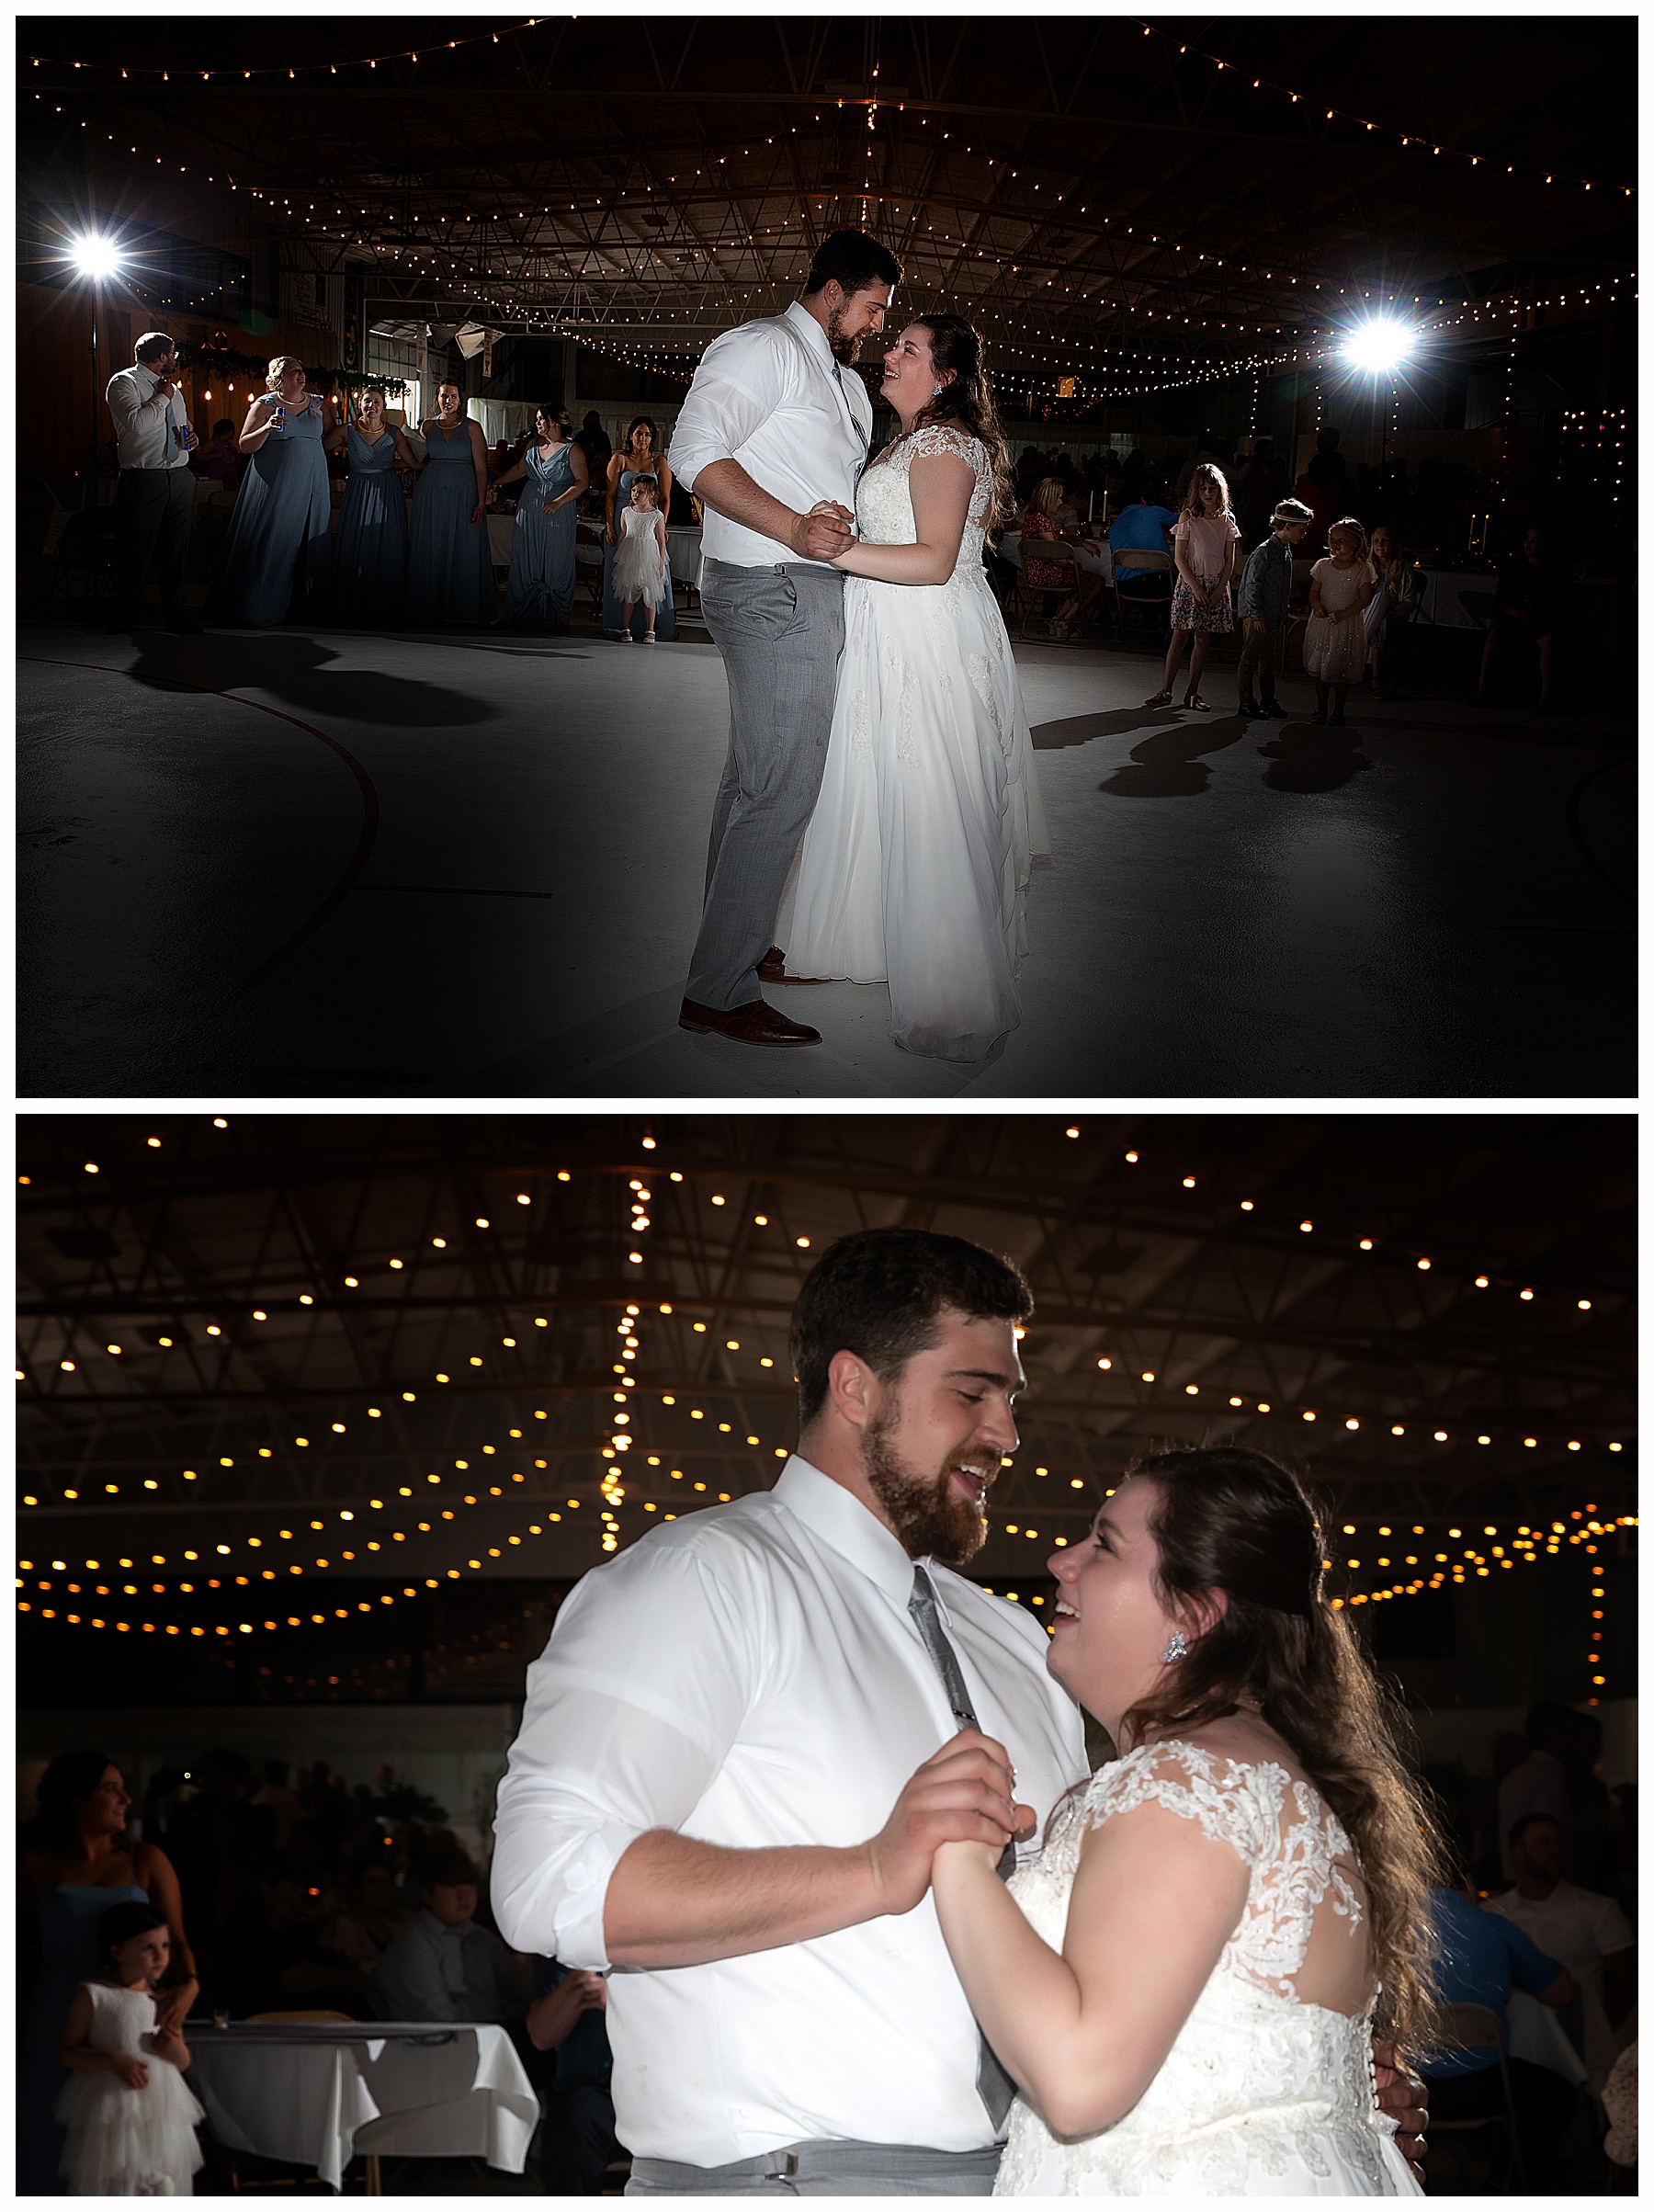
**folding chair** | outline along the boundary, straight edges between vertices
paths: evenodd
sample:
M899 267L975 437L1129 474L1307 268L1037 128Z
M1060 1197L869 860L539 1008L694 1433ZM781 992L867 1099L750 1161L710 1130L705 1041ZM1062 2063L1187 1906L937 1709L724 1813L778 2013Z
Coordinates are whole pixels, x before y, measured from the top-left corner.
M1502 2093L1503 2112L1475 2118L1444 2120L1432 2114L1429 2127L1429 2143L1434 2148L1443 2138L1464 2138L1492 2130L1503 2130L1506 2146L1506 2168L1500 2194L1526 2193L1526 2184L1512 2087L1506 2059L1505 2037L1498 2015L1487 2007L1472 2003L1456 2003L1442 2006L1441 2040L1444 2048L1466 2051L1490 2048L1494 2050Z

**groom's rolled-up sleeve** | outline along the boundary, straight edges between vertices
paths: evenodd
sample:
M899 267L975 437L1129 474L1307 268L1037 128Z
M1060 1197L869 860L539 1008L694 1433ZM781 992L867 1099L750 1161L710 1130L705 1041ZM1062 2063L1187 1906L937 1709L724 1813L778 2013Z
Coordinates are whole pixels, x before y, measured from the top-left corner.
M708 347L683 403L671 437L668 458L674 478L693 491L698 471L716 461L733 459L787 395L789 340L762 326L748 325L721 335Z
M562 1605L545 1653L528 1669L524 1716L498 1795L490 1894L501 1933L514 1948L594 1971L607 1969L603 1908L613 1869L633 1840L651 1830L677 1830L697 1803L734 1741L749 1702L753 1676L751 1593L741 1599L703 1562L697 1546L681 1543L640 1546L588 1575Z

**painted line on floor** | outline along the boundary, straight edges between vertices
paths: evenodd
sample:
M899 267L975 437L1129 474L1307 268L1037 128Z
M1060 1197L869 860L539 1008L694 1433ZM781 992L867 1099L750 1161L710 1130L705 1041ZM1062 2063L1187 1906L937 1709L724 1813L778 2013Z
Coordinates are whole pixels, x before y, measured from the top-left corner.
M269 715L299 729L338 755L355 777L362 803L362 822L355 849L334 887L299 928L220 1004L228 1005L254 992L322 928L354 886L368 860L377 839L380 812L376 787L363 764L337 740L286 711L234 693L188 683L185 678L171 678L168 686L206 697L215 697ZM41 664L128 676L131 670L22 653L17 659Z

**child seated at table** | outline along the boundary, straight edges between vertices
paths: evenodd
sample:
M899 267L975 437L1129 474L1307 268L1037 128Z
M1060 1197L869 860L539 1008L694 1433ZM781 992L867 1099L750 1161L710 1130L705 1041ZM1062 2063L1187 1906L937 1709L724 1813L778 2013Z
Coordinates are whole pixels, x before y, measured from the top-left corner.
M190 2056L178 2029L157 2030L154 1992L169 1965L171 1941L164 1915L146 1903L132 1900L113 1905L98 1921L98 1951L112 1966L108 1976L79 1984L67 2016L58 2055L73 2076L59 2097L55 2115L67 2131L62 2167L70 2194L86 2195L163 2195L192 2194L192 2176L204 2161L193 2130L206 2116L182 2079Z

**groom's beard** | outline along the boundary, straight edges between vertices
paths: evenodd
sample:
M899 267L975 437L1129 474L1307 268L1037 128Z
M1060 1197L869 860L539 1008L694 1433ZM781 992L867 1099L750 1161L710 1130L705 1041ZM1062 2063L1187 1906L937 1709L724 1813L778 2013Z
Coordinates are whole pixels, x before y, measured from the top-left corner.
M826 327L826 335L832 353L840 363L847 366L855 364L859 350L860 335L847 336L843 328L844 306L830 312Z
M893 1407L889 1414L875 1421L863 1436L862 1461L871 1489L888 1514L897 1537L911 1559L933 1558L945 1566L960 1568L982 1548L987 1535L986 1509L970 1503L953 1490L951 1479L957 1461L950 1460L937 1474L927 1477L914 1472L898 1456L889 1439L896 1415Z

